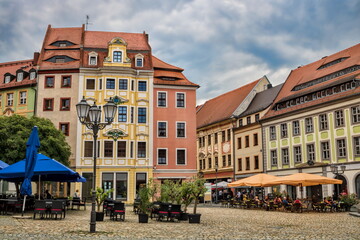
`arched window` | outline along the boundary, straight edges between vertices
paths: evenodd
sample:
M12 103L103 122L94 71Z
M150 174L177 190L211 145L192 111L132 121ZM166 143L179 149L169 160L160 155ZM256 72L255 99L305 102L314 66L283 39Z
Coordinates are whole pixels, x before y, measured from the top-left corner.
M113 54L113 62L122 62L122 52L120 51L114 51Z
M360 196L360 173L355 179L355 189L357 196Z

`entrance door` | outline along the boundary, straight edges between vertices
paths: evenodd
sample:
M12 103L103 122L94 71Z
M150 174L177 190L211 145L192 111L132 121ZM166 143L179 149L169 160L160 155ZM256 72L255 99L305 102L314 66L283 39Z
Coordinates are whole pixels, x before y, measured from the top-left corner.
M334 187L334 194L333 196L335 200L339 198L337 197L343 192L348 193L347 184L347 182L344 176L340 175L336 176L335 179L338 179L343 181L343 183L341 184L335 184Z
M357 189L355 189L357 196L360 196L360 175L358 175L355 180L355 188Z
M82 176L87 179L85 183L82 183L82 191L81 195L82 197L88 199L86 200L91 200L91 191L93 184L93 174L91 173L83 173Z

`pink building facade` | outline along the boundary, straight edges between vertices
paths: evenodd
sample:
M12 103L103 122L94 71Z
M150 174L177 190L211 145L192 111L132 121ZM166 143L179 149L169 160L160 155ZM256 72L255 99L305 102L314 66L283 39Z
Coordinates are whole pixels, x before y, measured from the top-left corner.
M154 77L153 103L154 109L153 121L154 125L153 140L153 177L156 182L160 182L166 179L179 180L185 180L197 174L196 155L196 91L199 86L189 81L182 73L183 69L173 66L153 57Z

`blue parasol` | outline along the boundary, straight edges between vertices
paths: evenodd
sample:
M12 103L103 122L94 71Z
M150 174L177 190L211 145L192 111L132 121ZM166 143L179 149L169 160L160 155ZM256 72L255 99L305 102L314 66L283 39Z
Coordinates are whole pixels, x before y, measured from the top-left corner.
M26 145L26 154L25 173L24 180L21 187L20 192L22 195L26 195L28 196L32 194L31 181L32 176L33 176L38 154L37 153L40 146L40 142L38 134L38 127L34 126L31 133Z

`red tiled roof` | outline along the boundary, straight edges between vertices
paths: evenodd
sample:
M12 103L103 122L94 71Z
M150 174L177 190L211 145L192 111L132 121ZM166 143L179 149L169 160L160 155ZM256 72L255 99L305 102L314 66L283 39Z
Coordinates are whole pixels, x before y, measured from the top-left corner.
M68 28L51 28L50 26L49 31L47 37L45 40L44 44L45 48L58 49L59 49L59 47L49 45L57 41L64 41L64 40L72 42L72 43L76 45L73 45L65 48L70 48L79 47L81 44L82 29L84 29L80 27Z
M185 86L198 87L200 86L194 83L193 83L186 78L183 73L182 74L183 69L169 64L153 56L152 55L152 60L154 71L154 84L157 85L166 85L181 86Z
M143 33L133 33L115 32L93 31L85 31L85 38L84 47L93 48L108 48L108 44L113 38L118 37L124 39L127 44L127 49L134 50L149 50L151 49L148 43L147 36L147 34Z
M16 78L9 83L4 84L4 74L9 73L15 76L17 70L21 69L27 72L34 67L33 64L33 59L29 59L31 60L24 60L16 61L12 62L0 63L0 88L8 88L17 86L21 86L30 84L34 84L36 83L36 79L32 80L29 80L29 76L25 77L22 81L18 82L16 82Z
M205 102L201 109L197 113L197 128L203 127L226 119L230 118L234 112L243 101L253 89L257 84L261 80L259 79L255 81L236 89L221 95Z
M337 77L302 89L297 91L291 91L298 85L303 84L339 71L343 69L357 65L360 65L360 44L358 44L349 48L304 66L292 70L275 100L273 106L277 103L281 102L284 99L289 99L292 95L297 96L301 95L303 93L309 93L309 91L321 88L338 81L343 78L355 74L360 73L360 70L348 73ZM353 91L347 91L341 94L336 94L320 99L284 109L277 111L270 109L264 117L266 118L292 111L301 108L316 105L329 100L335 97L352 94ZM328 63L341 58L348 58L341 62L325 68L317 70L318 68Z

